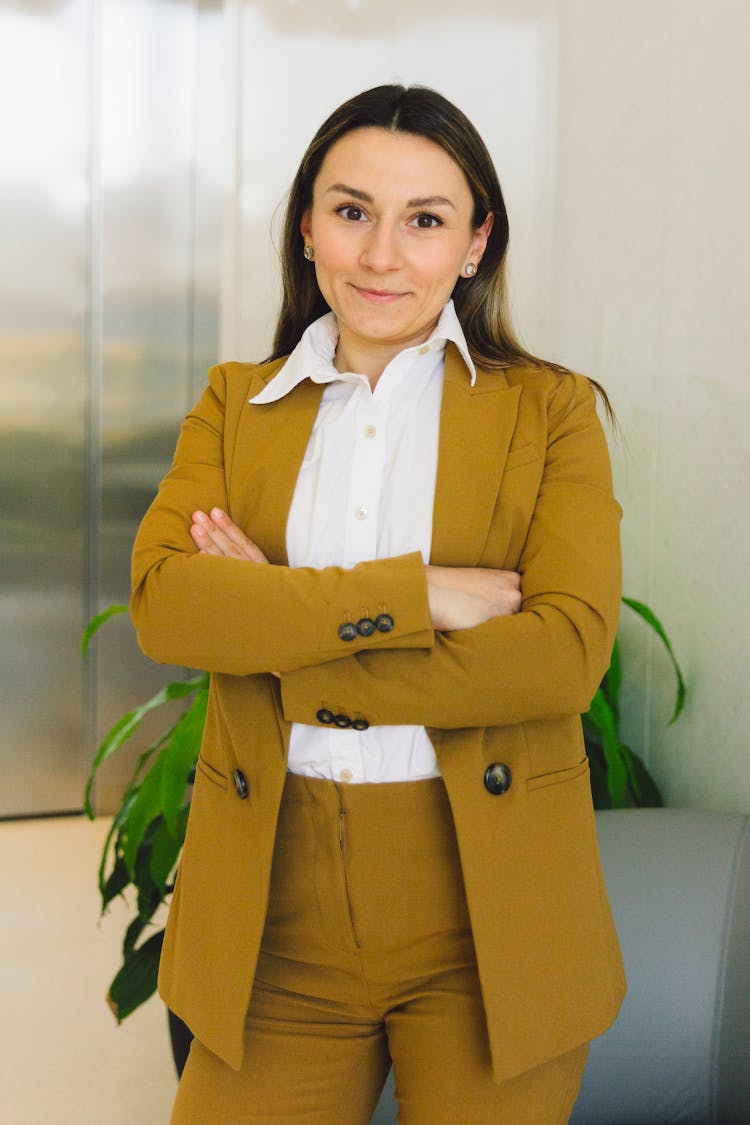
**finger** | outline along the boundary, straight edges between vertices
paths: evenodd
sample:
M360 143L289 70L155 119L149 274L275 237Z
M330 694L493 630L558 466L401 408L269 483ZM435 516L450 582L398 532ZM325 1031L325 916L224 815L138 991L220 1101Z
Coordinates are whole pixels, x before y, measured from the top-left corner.
M516 590L520 588L520 576L516 571L508 570L495 570L489 572L499 583L504 588L508 588Z
M221 508L212 508L210 515L212 520L226 536L229 541L240 551L242 556L257 562L268 562L267 558L261 550Z
M194 519L200 521L222 553L229 556L257 562L268 562L267 558L257 546L222 509L216 507L211 509L210 515L200 512L194 513Z
M222 553L214 543L210 535L202 525L195 523L190 527L190 535L200 552L217 556L221 556Z
M197 509L193 514L193 524L191 528L191 535L198 546L205 553L259 563L268 561L263 553L252 540L248 538L223 510L214 507L209 514Z
M516 614L521 610L522 602L520 593L516 591L506 590L503 597L499 599L494 606L495 612L495 616L511 616Z
M248 556L240 545L233 542L224 531L209 519L208 522L200 522L196 519L191 528L191 535L202 550L206 553L214 555L248 561Z

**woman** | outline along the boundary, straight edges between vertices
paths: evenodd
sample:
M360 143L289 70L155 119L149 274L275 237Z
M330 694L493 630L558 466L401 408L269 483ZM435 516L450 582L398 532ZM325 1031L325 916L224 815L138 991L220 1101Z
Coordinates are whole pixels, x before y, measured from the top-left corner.
M183 426L175 461L141 527L134 550L132 611L143 649L158 660L210 669L212 688L187 837L164 945L159 990L195 1034L172 1122L366 1124L392 1059L403 1125L565 1122L575 1101L589 1040L613 1021L625 990L620 957L600 871L580 720L607 666L619 607L619 506L613 501L607 452L589 381L532 358L513 339L503 309L502 273L508 237L507 215L491 159L470 121L440 95L426 89L384 85L337 108L312 140L291 190L283 248L284 297L271 361L212 368L209 387Z

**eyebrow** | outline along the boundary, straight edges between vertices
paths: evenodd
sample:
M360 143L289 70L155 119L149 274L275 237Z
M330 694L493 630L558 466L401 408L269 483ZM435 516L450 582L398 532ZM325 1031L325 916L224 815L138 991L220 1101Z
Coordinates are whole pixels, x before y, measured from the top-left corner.
M373 196L361 190L342 183L336 183L327 189L326 193L334 192L346 195L366 203L374 203ZM450 199L440 196L427 196L413 198L407 202L407 207L448 206L455 210L455 205Z

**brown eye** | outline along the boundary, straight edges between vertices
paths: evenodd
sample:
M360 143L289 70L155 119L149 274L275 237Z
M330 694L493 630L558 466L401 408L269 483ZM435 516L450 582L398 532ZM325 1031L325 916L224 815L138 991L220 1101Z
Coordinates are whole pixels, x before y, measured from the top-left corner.
M365 217L362 209L355 205L345 205L337 209L337 213L341 214L346 220L353 222L359 222Z
M436 215L428 213L421 213L415 217L414 224L421 229L432 229L437 227L443 225L442 220Z

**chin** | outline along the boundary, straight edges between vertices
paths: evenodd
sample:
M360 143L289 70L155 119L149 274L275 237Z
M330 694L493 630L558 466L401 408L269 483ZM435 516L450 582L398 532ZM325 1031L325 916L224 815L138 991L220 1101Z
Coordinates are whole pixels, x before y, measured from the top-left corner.
M414 311L413 307L407 309L401 304L385 304L366 309L348 310L338 317L352 330L359 332L369 329L376 334L395 332L401 335L403 331L409 332L413 328L418 331L418 325L422 323L423 318L414 316Z
M368 339L381 344L391 342L395 344L405 339L409 339L419 331L416 327L412 328L408 325L401 325L397 323L371 323L356 325L348 325L349 330L364 340Z

